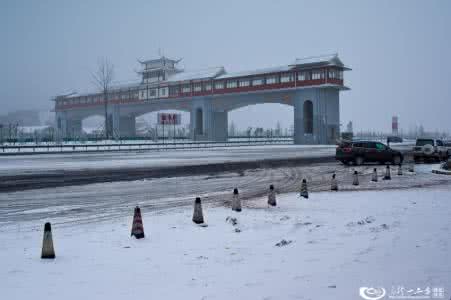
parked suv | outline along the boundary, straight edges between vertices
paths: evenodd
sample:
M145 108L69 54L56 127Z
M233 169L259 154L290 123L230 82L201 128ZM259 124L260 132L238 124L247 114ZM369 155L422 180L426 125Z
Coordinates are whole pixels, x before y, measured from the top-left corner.
M353 141L351 142L344 142L339 145L336 149L336 159L341 162L345 164L353 163L356 165L360 165L366 162L390 163L398 165L402 163L403 159L403 155L400 151L394 150L384 144L379 142L369 141Z
M444 146L447 150L447 158L450 159L451 159L451 141L444 141L443 144L444 142Z
M422 160L427 161L439 161L444 160L448 157L449 153L442 140L426 138L421 138L416 140L416 144L413 148L413 154L415 162Z

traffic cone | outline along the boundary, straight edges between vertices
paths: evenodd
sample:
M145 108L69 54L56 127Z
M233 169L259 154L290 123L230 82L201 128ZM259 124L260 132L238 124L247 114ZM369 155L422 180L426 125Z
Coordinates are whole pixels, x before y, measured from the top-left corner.
M141 211L139 207L137 205L134 210L134 214L132 227L131 236L135 236L136 239L140 239L145 237L144 232L143 224L141 215Z
M51 224L48 222L46 222L44 228L43 242L42 249L41 258L44 259L53 259L55 258L55 254L54 250L53 243L51 228Z
M241 207L241 202L239 198L239 195L238 190L236 187L233 192L232 206L232 210L237 212L241 212L242 208Z
M200 197L196 197L194 205L194 209L193 218L192 217L193 222L197 224L201 224L204 223L201 201Z
M305 198L308 199L309 197L308 193L307 182L305 178L302 180L301 187L300 196Z
M354 171L353 178L353 184L354 186L358 186L359 185L358 172L356 171Z
M390 167L388 164L386 167L386 170L385 175L383 179L386 180L391 180Z
M273 184L272 186L271 184L269 188L268 199L268 205L272 206L276 206L276 194L274 188Z
M374 182L377 182L378 181L377 168L374 168L373 170L372 179L370 179Z
M403 174L402 166L401 163L398 167L398 171L397 174L398 176L402 176Z
M336 174L334 173L333 173L331 181L331 191L338 191L338 186L336 178Z

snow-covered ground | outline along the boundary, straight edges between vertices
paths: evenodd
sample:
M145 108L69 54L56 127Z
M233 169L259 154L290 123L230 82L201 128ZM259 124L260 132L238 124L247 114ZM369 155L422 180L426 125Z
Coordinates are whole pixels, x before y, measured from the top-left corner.
M359 287L384 287L388 295L402 287L409 289L444 288L445 296L437 299L449 299L451 287L451 254L449 242L451 226L450 184L438 186L416 189L367 191L312 192L309 199L300 199L296 193L278 195L278 208L268 208L264 197L244 201L242 213L233 213L228 205L204 204L204 214L209 227L198 227L191 222L192 207L178 207L162 211L142 210L146 237L143 241L130 238L132 209L128 217L88 224L54 225L53 234L57 258L53 262L39 259L44 219L36 221L0 226L0 278L2 299L190 299L359 299ZM225 220L229 216L237 218L238 224L234 226ZM287 245L277 246L282 240L288 241Z

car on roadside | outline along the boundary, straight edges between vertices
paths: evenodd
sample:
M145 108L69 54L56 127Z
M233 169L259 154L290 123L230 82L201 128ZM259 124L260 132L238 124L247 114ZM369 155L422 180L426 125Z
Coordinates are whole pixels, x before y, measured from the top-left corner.
M447 156L448 160L451 159L451 141L444 141L444 146L447 150Z
M403 162L404 156L399 150L395 150L380 142L372 141L344 141L338 145L336 149L336 159L346 165L352 163L356 165L361 165L368 162L379 163L385 164L386 163L390 163L395 165L399 165Z
M402 143L403 141L403 139L401 137L397 136L388 136L387 139L387 144L392 143Z
M445 145L443 141L439 139L427 138L418 138L415 145L412 150L413 150L413 157L415 162L424 161L434 161L438 162L447 159L450 154L449 149Z

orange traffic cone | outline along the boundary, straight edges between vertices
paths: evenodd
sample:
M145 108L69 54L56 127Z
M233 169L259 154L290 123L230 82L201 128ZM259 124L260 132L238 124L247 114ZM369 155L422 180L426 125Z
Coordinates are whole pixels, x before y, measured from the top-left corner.
M42 249L41 258L44 259L53 259L55 258L55 254L54 250L53 243L51 228L51 224L47 222L44 227L44 232Z
M135 236L136 239L140 239L145 237L144 232L143 224L141 214L140 208L137 205L134 210L134 214L132 227L131 236Z

